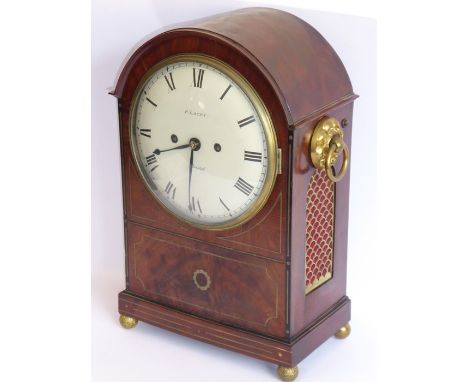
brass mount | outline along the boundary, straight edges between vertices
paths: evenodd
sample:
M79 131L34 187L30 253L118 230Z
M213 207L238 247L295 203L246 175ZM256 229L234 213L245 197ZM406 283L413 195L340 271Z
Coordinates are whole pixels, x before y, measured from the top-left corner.
M335 333L335 337L338 339L344 339L348 337L351 331L351 327L349 323L348 323L344 325Z
M130 329L135 327L137 325L138 321L138 320L132 317L126 316L121 314L119 320L122 327L126 329Z
M286 382L290 382L295 380L298 375L298 367L290 367L278 366L277 371L279 377L281 381Z
M334 182L337 182L343 178L348 167L349 161L349 150L344 140L344 135L339 122L334 117L326 117L319 121L319 122L315 128L310 143L310 154L312 162L315 168L320 169L325 169L328 177ZM343 159L341 168L336 176L333 166L337 161L339 156L343 152Z

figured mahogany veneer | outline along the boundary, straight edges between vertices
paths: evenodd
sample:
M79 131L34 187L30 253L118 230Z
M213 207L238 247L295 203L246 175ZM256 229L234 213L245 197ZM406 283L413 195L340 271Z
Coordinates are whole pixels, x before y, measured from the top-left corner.
M170 234L140 226L129 222L127 228L128 254L128 289L140 296L195 313L201 316L236 325L262 333L275 335L279 337L284 336L285 324L285 276L283 264L243 254L220 248L215 250L209 245L182 237L176 239ZM205 290L199 288L207 286Z
M333 277L312 292L306 295L304 291L306 266L305 261L307 194L311 177L316 171L310 164L308 145L313 129L321 118L317 117L296 128L294 132L293 150L295 154L292 164L293 169L292 182L292 195L303 195L303 197L293 197L291 205L291 276L290 293L291 299L294 303L294 308L290 313L290 332L293 336L315 321L326 309L346 295L346 270L349 199L349 170L342 180L335 185L334 228L333 253ZM340 121L346 119L348 124L344 130L344 140L351 151L352 111L352 102L341 106L330 109L324 114L332 116ZM341 166L341 157L336 166Z
M132 54L124 66L113 93L119 100L120 131L126 243L126 290L119 295L119 312L178 333L248 355L286 366L294 366L335 332L350 319L350 302L346 295L346 261L349 173L335 187L333 258L333 277L307 295L305 291L307 190L314 170L309 157L309 141L315 125L324 115L347 120L344 141L351 148L352 111L354 95L350 81L342 62L329 44L314 28L296 17L281 11L263 8L248 8L184 24L151 37ZM270 113L282 154L281 173L265 206L253 219L238 227L220 231L202 230L182 222L162 208L145 187L137 172L130 149L129 116L130 103L139 83L148 70L163 59L181 53L204 54L221 60L235 69L254 87Z

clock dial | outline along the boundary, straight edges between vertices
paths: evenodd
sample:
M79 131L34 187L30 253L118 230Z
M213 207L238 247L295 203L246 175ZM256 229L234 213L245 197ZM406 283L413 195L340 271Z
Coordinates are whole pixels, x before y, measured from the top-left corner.
M276 172L276 139L270 118L263 104L249 84L234 70L216 60L198 56L179 56L156 67L142 82L132 104L131 139L134 156L141 174L151 192L166 208L179 217L193 224L207 228L227 228L241 223L252 217L263 205L272 189Z

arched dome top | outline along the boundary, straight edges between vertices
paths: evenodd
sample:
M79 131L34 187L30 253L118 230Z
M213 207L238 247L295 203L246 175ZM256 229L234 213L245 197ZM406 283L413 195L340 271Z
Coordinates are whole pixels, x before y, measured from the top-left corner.
M155 48L157 42L177 37L181 33L191 32L210 39L211 44L228 42L260 68L282 105L290 127L297 125L336 105L347 102L355 98L349 77L343 64L331 45L311 26L299 18L286 12L269 8L246 8L213 16L179 25L157 35L146 42L128 59L119 77L114 93L120 99L123 95L126 81L134 67L135 62L145 54L149 47Z

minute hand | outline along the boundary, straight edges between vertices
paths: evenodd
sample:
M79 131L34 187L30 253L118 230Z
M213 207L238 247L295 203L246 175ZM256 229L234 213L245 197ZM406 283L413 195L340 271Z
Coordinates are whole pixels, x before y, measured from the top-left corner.
M194 151L192 147L190 158L189 167L189 210L192 211L191 194L191 183L193 164L193 157Z
M188 144L186 144L174 147L169 149L163 150L161 150L157 149L152 152L157 155L158 155L163 152L171 151L172 150L183 149L187 148L191 146L190 143Z

